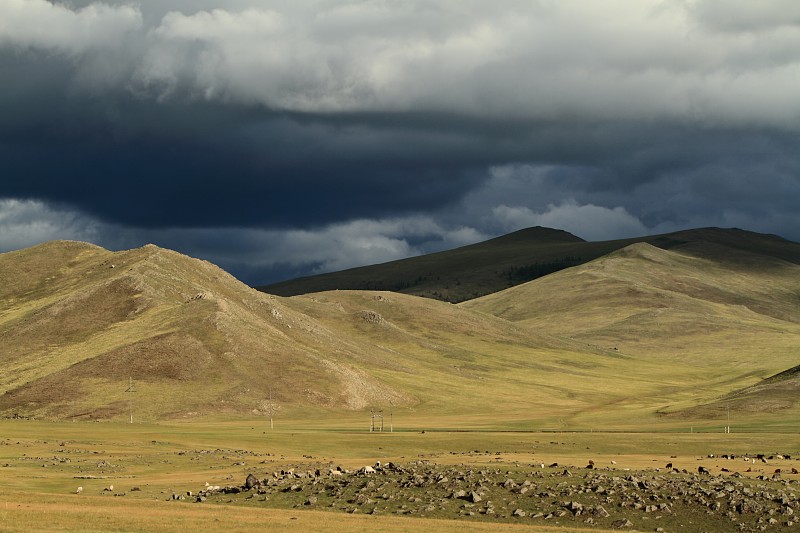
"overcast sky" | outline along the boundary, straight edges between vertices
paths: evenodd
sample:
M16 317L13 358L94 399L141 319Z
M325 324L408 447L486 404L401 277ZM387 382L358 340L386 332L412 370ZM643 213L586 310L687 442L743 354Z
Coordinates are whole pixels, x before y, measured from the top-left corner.
M266 283L289 277L386 261L474 242L536 224L565 230L592 241L706 226L739 227L800 241L800 3L795 0L497 0L304 0L190 0L90 1L0 0L0 252L59 238L87 240L114 250L152 243L216 262L247 283Z

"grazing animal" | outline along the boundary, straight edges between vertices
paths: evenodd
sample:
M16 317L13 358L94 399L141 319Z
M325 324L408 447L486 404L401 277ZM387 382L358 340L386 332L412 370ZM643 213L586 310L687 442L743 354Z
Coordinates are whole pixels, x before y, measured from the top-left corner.
M699 466L698 469L698 473L701 474L709 474L710 472L705 467L701 466Z
M792 474L798 474L798 470L796 468L792 468L791 471Z
M671 469L673 468L673 464L674 463L670 462L666 464L665 468L667 469Z
M82 493L83 489L83 488L84 487L81 486L77 487L77 488L75 493L78 494Z

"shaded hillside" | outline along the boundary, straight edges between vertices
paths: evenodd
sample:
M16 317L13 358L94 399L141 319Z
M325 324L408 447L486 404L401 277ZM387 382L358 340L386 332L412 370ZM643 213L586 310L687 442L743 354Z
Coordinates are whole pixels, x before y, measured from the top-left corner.
M754 413L778 413L796 407L800 401L800 366L796 366L790 369L769 377L751 386L730 393L717 400L699 406L677 411L665 411L660 413L666 417L705 418L727 419L733 412L735 416L734 421L738 421L739 416Z
M586 243L581 239L564 231L537 227L519 231L480 243L442 252L385 263L295 279L256 288L271 294L288 296L333 290L383 290L415 295L453 302L461 301L504 288L582 262L583 257L572 257L577 245Z
M668 234L610 241L588 242L563 231L537 227L519 231L484 242L448 251L381 264L290 280L257 288L268 293L287 296L338 289L373 290L387 290L453 302L462 302L527 282L564 269L585 263L634 243L643 242L666 250L675 249L701 248L706 245L719 246L776 258L800 264L800 245L773 235L765 235L734 229L709 228L683 231Z
M714 398L733 389L749 385L796 362L800 353L800 264L725 245L688 243L667 251L645 243L637 243L586 264L462 304L466 308L501 317L539 332L584 342L591 346L612 349L628 357L657 359L664 362L663 376L682 364L694 366L705 382L697 397ZM673 404L676 399L665 397L665 403Z

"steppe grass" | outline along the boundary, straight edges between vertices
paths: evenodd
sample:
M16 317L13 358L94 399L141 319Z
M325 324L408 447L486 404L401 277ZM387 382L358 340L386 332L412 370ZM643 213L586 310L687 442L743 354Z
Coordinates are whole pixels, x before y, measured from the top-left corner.
M260 509L251 507L210 505L206 506L165 502L151 502L118 498L70 495L66 496L47 495L5 491L0 494L0 530L7 532L55 531L88 533L116 531L167 532L225 531L231 533L261 531L402 532L459 532L464 530L464 524L450 520L338 514L304 510ZM534 530L544 532L564 531L557 527L515 525L511 524L470 523L469 531L482 532Z
M752 468L751 476L771 473L772 466L720 461L720 454L790 454L795 459L780 466L800 467L800 434L762 431L746 433L689 433L665 426L661 432L575 432L502 430L471 426L477 419L420 417L412 423L402 417L395 419L392 433L386 419L383 433L370 433L368 413L327 413L320 411L300 419L287 412L270 431L267 419L212 420L149 424L137 424L0 420L0 530L13 531L47 530L52 531L189 531L203 527L242 532L266 523L277 529L337 530L448 531L463 527L456 521L431 521L423 518L373 517L323 513L298 509L269 509L170 501L173 494L195 493L209 485L241 485L249 472L262 479L281 469L332 466L354 469L379 461L406 464L424 460L433 464L458 464L525 471L556 462L563 467L582 469L591 459L599 467L620 471L652 471L670 462L693 473L700 464L717 474L722 467ZM504 529L505 525L470 521L472 530Z

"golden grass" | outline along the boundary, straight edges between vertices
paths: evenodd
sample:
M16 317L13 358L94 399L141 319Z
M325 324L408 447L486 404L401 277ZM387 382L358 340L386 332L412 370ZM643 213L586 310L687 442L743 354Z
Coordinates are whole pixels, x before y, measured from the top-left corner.
M205 484L240 485L249 472L263 478L282 468L316 464L336 464L355 469L378 460L405 463L421 460L442 464L463 464L494 468L539 468L535 464L557 462L564 466L580 468L591 458L599 468L642 470L652 470L669 462L694 472L700 463L715 473L734 464L706 458L709 453L791 453L795 458L800 450L799 433L710 433L646 432L624 433L521 432L488 430L446 431L431 428L467 427L473 420L422 418L415 421L428 430L408 426L409 418L395 419L395 433L368 433L368 419L350 417L344 412L339 419L316 413L303 417L281 419L275 431L269 431L264 419L230 421L214 420L162 424L74 423L0 420L0 531L195 531L202 529L245 531L269 524L271 529L403 531L449 531L466 528L477 531L515 530L514 525L440 520L383 515L379 517L327 513L297 509L273 509L168 501L172 494L200 490ZM770 471L771 466L758 464L750 477ZM799 459L780 463L784 468L800 466ZM536 531L557 531L559 527L538 527ZM84 487L82 494L73 494L78 486Z
M10 532L50 531L79 532L135 531L142 532L193 532L207 530L234 532L248 532L267 529L271 531L422 532L464 532L465 524L454 521L384 516L380 517L328 513L315 511L301 511L251 508L234 506L198 505L179 503L134 501L108 497L32 495L25 493L2 493L0 497L0 530ZM469 524L469 530L477 532L530 531L553 532L564 528L554 527L473 522ZM593 528L590 531L606 531Z

